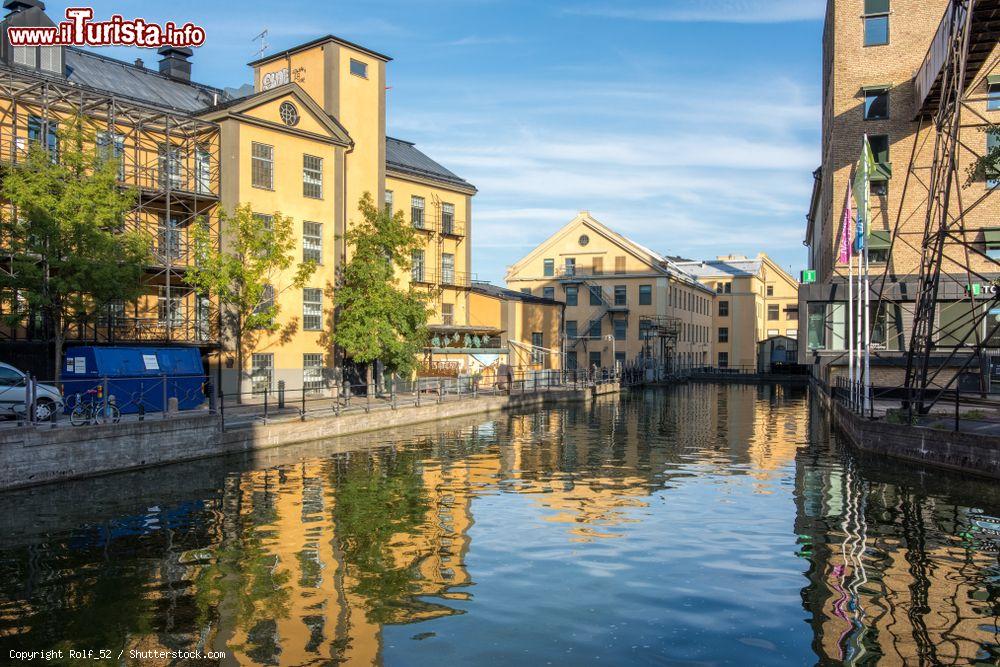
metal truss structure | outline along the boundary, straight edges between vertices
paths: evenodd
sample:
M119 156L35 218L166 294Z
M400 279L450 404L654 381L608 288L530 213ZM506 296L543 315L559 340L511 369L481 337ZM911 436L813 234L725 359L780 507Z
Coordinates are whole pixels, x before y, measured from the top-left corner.
M136 204L127 216L126 228L148 234L152 259L143 279L148 292L142 303L113 306L105 317L71 332L72 342L113 343L135 342L186 343L210 347L218 345L218 330L208 303L197 296L185 281L186 269L194 263L192 228L195 223L208 225L214 238L218 239L219 173L219 126L178 110L150 106L103 91L75 85L57 77L0 67L0 163L15 164L25 156L29 141L53 142L58 124L80 119L85 133L94 137L98 148L118 158L120 186L137 191ZM24 326L11 328L1 333L9 340L44 340L45 328L29 317ZM12 265L0 257L7 271Z
M994 177L988 167L984 174L986 133L997 128L975 107L984 101L983 84L999 66L993 52L1000 36L1000 0L952 0L916 79L917 128L902 191L902 200L894 220L887 264L881 276L872 276L873 302L877 299L874 320L888 320L887 309L896 309L897 345L903 347L903 310L911 303L912 326L906 351L906 367L903 385L904 408L922 414L932 407L943 391L950 389L967 369L974 368L980 375L982 392L989 388L989 348L999 347L994 341L1000 332L1000 318L990 325L991 310L1000 297L1000 261L989 256L984 243L983 207L997 188L981 185ZM920 258L916 292L908 295L906 285L897 282L887 289L887 283L902 267L893 264L894 252L915 254ZM882 334L889 341L888 322ZM947 300L948 318L941 316Z

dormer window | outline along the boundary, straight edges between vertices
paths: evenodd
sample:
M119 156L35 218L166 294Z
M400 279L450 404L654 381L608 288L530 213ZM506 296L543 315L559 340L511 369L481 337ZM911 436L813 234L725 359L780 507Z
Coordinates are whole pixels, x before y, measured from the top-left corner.
M35 68L36 67L37 53L37 47L33 46L15 46L13 49L14 64Z
M39 67L41 70L53 73L62 73L63 69L62 64L62 48L50 46L48 47L39 47Z

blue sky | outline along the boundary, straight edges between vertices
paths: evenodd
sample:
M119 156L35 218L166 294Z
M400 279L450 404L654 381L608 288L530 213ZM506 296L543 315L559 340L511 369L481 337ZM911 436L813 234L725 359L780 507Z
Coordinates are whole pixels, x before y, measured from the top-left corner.
M195 21L206 29L209 41L193 56L194 79L219 86L234 86L251 81L252 37L267 27L272 52L329 32L393 56L388 71L388 133L408 140L479 187L473 212L473 269L480 278L502 283L505 269L581 210L588 210L605 224L660 252L701 259L732 252L751 255L763 250L795 272L804 266L803 236L813 171L819 163L820 57L824 0L706 0L614 1L428 0L344 2L266 2L214 3L179 0L169 4L136 1L94 3L97 19L116 12L157 21ZM156 62L156 53L112 47L110 56ZM48 2L49 15L58 20L67 3Z

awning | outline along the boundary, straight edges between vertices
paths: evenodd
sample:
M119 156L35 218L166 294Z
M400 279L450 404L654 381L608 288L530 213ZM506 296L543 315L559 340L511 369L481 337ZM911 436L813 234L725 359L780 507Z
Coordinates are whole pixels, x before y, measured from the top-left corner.
M894 85L891 83L884 83L880 84L875 84L865 85L861 87L862 92L866 93L869 92L873 92L887 90L891 89Z
M1000 85L1000 74L995 74L987 76L987 82L989 86Z
M1000 248L1000 228L989 228L984 230L984 239L987 247L994 248Z
M892 241L891 231L887 230L871 230L868 241L868 248L871 250L886 250L890 249Z

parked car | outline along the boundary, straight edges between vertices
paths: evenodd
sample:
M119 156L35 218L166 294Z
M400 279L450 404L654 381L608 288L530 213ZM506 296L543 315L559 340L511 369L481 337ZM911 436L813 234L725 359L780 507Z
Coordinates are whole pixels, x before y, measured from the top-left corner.
M0 416L7 416L16 417L25 415L27 409L26 402L26 377L24 373L13 366L5 363L0 363ZM37 383L35 416L37 420L44 421L51 419L54 411L63 409L63 399L59 391L55 386Z

